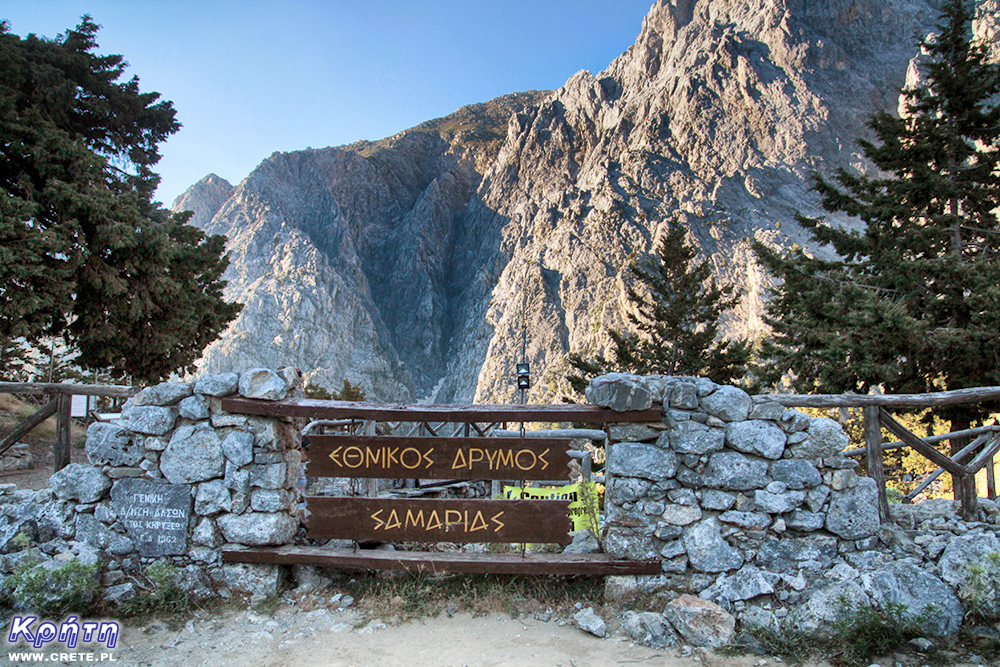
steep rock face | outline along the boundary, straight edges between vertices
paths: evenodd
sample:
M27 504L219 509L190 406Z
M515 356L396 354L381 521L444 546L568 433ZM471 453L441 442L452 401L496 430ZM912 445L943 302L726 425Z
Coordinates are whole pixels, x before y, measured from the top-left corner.
M739 286L743 303L729 316L728 333L751 336L760 330L761 295L766 280L749 251L749 238L780 244L805 241L793 213L821 214L808 190L810 172L861 163L853 144L872 111L895 108L917 40L932 28L937 16L930 0L661 0L651 8L636 43L599 75L579 72L552 94L524 93L474 106L380 142L271 156L241 184L203 229L230 236L229 296L248 304L226 335L206 352L204 363L212 371L244 366L295 364L331 387L343 377L362 382L376 398L506 402L514 399L513 368L522 359L533 363L532 401L550 400L563 390L567 352L595 353L608 347L608 330L623 327L628 262L650 251L667 224L683 224L718 276Z
M214 174L209 174L189 188L175 200L172 206L172 210L179 211L192 211L193 214L188 223L203 229L212 219L233 193L234 187L226 180Z

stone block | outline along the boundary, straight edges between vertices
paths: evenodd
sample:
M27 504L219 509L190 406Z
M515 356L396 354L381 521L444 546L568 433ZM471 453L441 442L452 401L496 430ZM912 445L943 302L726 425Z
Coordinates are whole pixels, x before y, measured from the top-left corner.
M191 396L193 392L191 383L183 382L163 382L140 391L134 398L134 406L171 406L185 398Z
M786 440L785 433L773 422L762 420L747 420L749 421L732 422L727 425L725 431L725 441L731 448L744 453L756 455L769 459L780 459L784 451Z
M722 386L710 394L701 398L701 406L709 415L714 416L726 422L745 421L748 417L752 403L749 394L738 388L730 386Z
M585 392L586 399L590 404L602 407L607 407L615 411L645 410L653 406L654 392L641 377L624 373L610 373L591 380Z
M85 449L89 462L94 465L133 466L145 455L141 442L134 442L133 437L129 430L123 426L121 422L94 422L87 429Z
M220 440L215 431L209 428L190 429L183 427L176 431L169 444L160 457L160 471L171 484L180 484L204 481L223 476L225 460Z
M74 500L84 503L97 502L106 495L112 484L111 480L96 467L78 463L72 463L50 477L50 486L54 494L58 497L65 500Z
M675 453L650 444L638 443L616 443L608 446L608 469L612 475L635 477L656 481L673 477L677 470L678 460Z
M731 451L720 451L712 454L705 469L702 481L704 485L719 489L744 491L761 488L767 485L768 481L767 477L768 463L764 460Z
M195 382L193 389L196 394L218 397L228 396L237 392L240 376L236 373L223 373L203 376Z
M716 648L730 644L735 637L735 618L719 606L715 604L690 595L684 594L667 604L663 614L666 617L685 643L695 646Z
M255 368L241 374L238 386L239 394L246 398L262 400L277 401L284 399L288 391L288 387L284 379L273 370L262 368Z

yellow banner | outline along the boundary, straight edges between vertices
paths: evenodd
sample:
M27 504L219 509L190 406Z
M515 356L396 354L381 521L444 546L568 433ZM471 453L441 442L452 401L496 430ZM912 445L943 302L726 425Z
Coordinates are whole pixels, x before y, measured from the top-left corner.
M599 514L598 491L595 482L579 482L560 487L522 488L511 486L504 486L503 495L504 499L519 499L523 498L538 499L570 500L569 508L574 530L588 529L596 533L599 533Z

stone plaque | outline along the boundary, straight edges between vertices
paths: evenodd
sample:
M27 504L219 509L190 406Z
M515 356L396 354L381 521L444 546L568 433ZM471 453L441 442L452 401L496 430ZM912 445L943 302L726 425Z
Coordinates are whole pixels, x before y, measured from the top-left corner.
M153 557L184 554L187 550L187 535L192 502L189 486L158 483L143 479L127 478L116 481L111 491L112 505L142 557Z

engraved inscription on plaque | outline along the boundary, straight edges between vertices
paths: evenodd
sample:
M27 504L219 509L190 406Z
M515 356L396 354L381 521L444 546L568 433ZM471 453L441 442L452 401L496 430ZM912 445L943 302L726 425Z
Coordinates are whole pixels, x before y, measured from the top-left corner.
M142 557L150 557L185 554L187 549L187 535L192 503L189 486L164 484L141 479L126 478L116 481L111 492L112 505Z

